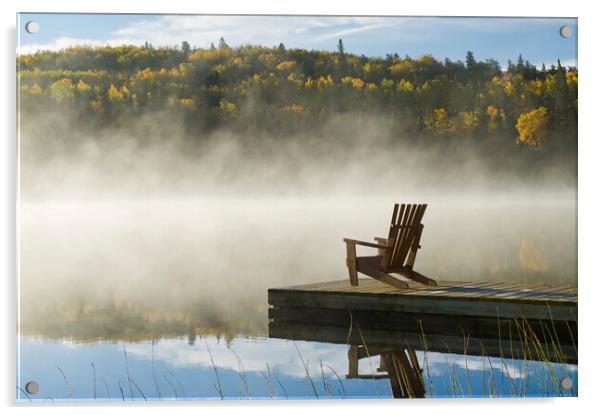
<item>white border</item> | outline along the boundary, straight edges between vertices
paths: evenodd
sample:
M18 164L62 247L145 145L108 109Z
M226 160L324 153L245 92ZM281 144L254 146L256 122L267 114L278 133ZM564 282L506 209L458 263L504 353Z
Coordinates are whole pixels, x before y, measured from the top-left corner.
M505 0L501 2L471 1L467 0L394 2L379 0L355 2L307 0L290 2L271 0L196 2L181 0L157 1L112 0L77 2L66 0L4 0L0 3L3 34L3 59L0 91L5 94L1 101L4 132L2 142L2 239L1 263L4 269L2 283L2 358L0 384L3 405L8 412L30 413L38 409L51 413L107 412L107 407L74 405L43 407L19 407L14 404L15 388L15 221L16 217L15 200L15 70L14 51L16 39L15 24L17 11L44 12L107 12L265 14L427 15L488 16L526 16L579 17L579 75L581 84L579 101L579 283L580 338L579 399L476 400L439 400L424 402L380 402L368 401L338 404L319 402L290 404L265 402L238 404L206 403L177 405L177 410L197 413L222 409L258 413L274 412L300 413L345 410L355 414L370 411L408 411L458 413L465 414L467 409L494 414L520 410L562 414L586 412L598 403L600 367L599 293L601 276L599 267L602 206L600 202L601 150L600 123L594 123L602 96L599 86L601 63L595 40L602 38L600 16L592 2L573 2L550 0L543 2L527 2L523 0ZM168 405L113 407L109 410L119 413L128 412L165 413Z

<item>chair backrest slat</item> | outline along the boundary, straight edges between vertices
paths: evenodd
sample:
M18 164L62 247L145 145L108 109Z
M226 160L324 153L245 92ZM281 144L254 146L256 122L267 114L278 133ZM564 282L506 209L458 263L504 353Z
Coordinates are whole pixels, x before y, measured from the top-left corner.
M396 262L396 258L399 254L399 250L405 229L407 223L409 218L409 214L411 210L412 205L408 205L404 210L400 216L400 220L394 225L392 230L395 236L394 243L392 247L392 252L390 260L389 265Z
M426 205L417 205L413 216L404 239L403 240L402 245L399 250L400 256L396 259L396 263L400 265L404 265L408 254L415 238L417 237L419 226L425 211Z
M405 246L407 245L407 241L411 234L412 230L413 221L416 215L418 209L418 205L414 204L412 205L408 205L409 209L409 213L407 214L403 223L403 227L400 231L400 236L398 239L398 243L395 250L395 254L392 258L391 265L400 265L404 261L407 254L404 250Z
M386 268L398 266L403 266L418 232L423 217L426 209L427 204L402 204L400 209L399 204L395 204L391 221L388 241L389 247L389 252L385 263L383 264Z
M404 226L407 219L408 214L410 205L401 204L403 205L400 211L396 222L391 224L390 235L391 233L394 241L390 259L391 262L395 257L397 253L397 249L399 245L401 236L402 236L400 230L399 226Z

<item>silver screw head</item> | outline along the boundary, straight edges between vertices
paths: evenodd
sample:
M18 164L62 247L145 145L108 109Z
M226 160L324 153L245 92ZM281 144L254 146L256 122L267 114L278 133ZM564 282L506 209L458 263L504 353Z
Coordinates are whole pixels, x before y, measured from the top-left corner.
M25 388L26 392L30 394L34 394L38 393L39 389L39 386L37 382L33 381L30 381L26 383Z
M560 28L560 35L564 38L568 38L572 36L572 29L570 26L566 25Z

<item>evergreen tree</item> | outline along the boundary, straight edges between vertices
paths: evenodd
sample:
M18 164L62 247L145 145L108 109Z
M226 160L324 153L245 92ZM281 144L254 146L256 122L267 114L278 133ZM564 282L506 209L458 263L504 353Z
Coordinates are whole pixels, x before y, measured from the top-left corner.
M187 41L183 41L181 45L181 49L184 54L184 56L189 56L187 55L191 52L191 48L190 45Z
M566 131L569 127L571 123L569 105L569 93L566 78L566 74L565 67L564 69L558 59L558 67L555 76L552 94L553 104L553 110L552 115L556 128L562 131Z
M469 74L473 74L475 72L477 65L477 63L474 57L474 55L472 51L468 51L466 55L465 64L466 62L466 68Z
M519 54L517 61L516 68L516 73L520 74L524 76L525 70L525 64L523 59L522 54Z

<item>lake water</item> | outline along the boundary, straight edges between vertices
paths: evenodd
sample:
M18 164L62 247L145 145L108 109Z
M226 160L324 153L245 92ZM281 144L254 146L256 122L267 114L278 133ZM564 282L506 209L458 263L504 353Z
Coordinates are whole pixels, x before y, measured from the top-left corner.
M347 278L343 237L366 240L385 235L394 200L374 198L368 200L309 198L305 199L211 200L63 203L21 203L19 210L19 332L17 385L22 388L32 379L40 385L39 393L28 395L17 389L18 400L39 399L173 399L310 398L384 398L392 396L388 379L348 379L348 345L268 338L267 288ZM423 222L425 227L415 269L438 280L495 281L577 285L576 204L574 194L551 194L527 198L515 195L454 199L432 196L407 199L429 203ZM521 396L576 395L578 390L577 365L496 358L416 350L425 378L426 396ZM360 372L374 375L379 364L377 355L360 361ZM572 388L558 389L558 379L571 378Z

